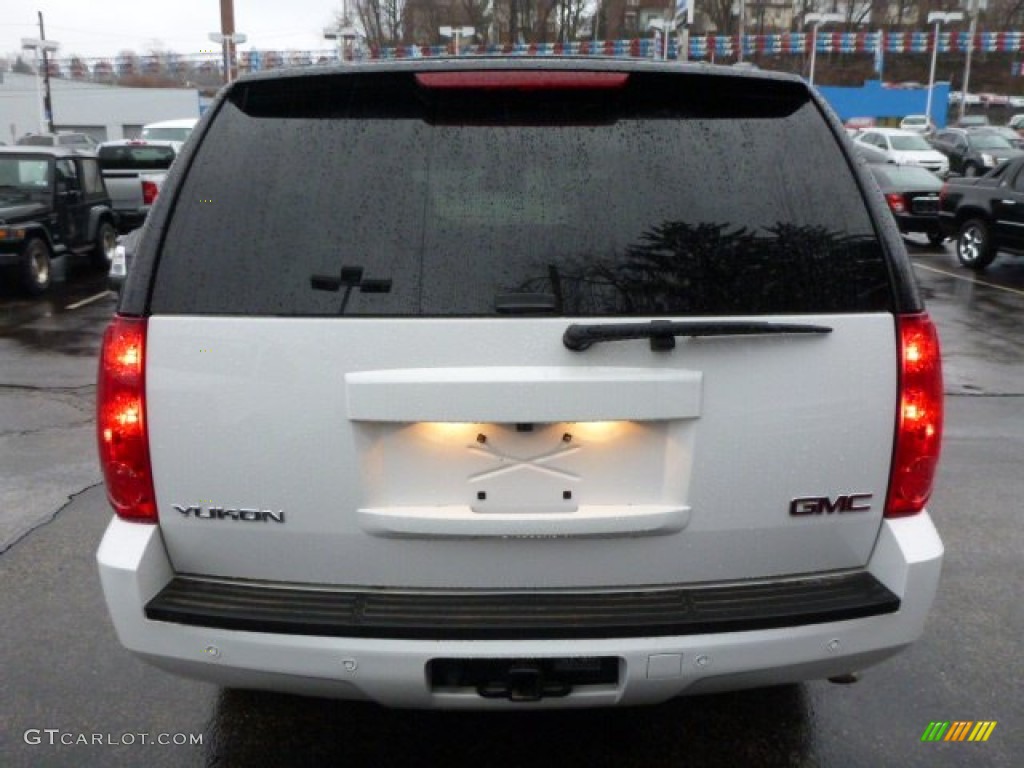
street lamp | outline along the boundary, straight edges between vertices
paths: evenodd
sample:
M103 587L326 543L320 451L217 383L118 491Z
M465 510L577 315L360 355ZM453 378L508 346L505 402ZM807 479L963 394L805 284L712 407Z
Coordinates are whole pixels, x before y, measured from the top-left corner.
M247 35L239 33L226 34L216 33L208 33L209 40L222 46L222 57L226 83L231 83L234 78L235 62L235 45L244 44L247 40Z
M684 38L686 28L689 22L689 0L675 0L673 14L670 18L669 11L665 12L665 18L654 18L649 21L648 28L658 30L661 36L662 48L662 60L668 60L670 35L673 31L679 36L678 43L678 58L685 61L687 57L686 46L688 42L688 37ZM680 26L684 31L680 33Z
M40 133L54 133L49 77L49 66L47 56L48 52L54 52L60 47L57 42L40 38L21 38L22 50L35 50L37 93L37 98L40 104ZM44 91L40 95L40 74L44 85Z
M339 51L342 61L349 61L353 58L352 53L353 43L358 35L356 28L350 22L346 16L339 26L325 28L323 31L324 38L330 40L338 40Z
M470 37L475 35L475 28L470 26L463 26L457 27L447 26L443 26L438 29L441 36L454 39L455 55L459 55L461 37Z
M939 44L939 32L941 24L957 22L963 20L963 14L959 12L930 12L927 18L929 24L934 23L935 27L926 104L926 131L932 123L931 115L937 56Z
M809 78L809 83L812 87L814 83L816 57L817 37L818 27L825 23L840 23L845 19L841 14L835 13L807 13L804 18L804 25L812 24L811 55Z
M668 59L669 47L669 34L672 29L672 24L669 20L661 18L655 18L650 20L649 25L649 29L655 29L660 33L662 46L661 57L664 61Z
M744 48L745 15L745 0L739 0L738 5L738 39L737 62L738 64L743 62Z
M959 118L963 119L965 112L968 92L970 72L972 56L976 31L979 4L979 0L969 0L969 7L968 12L970 20L964 71L961 97L959 107Z

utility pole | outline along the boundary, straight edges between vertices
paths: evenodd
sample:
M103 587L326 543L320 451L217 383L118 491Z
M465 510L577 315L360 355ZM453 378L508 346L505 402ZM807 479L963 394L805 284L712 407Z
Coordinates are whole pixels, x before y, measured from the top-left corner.
M42 12L38 12L40 38L22 38L22 49L35 51L37 92L41 79L44 84L44 88L40 118L40 131L53 133L54 129L50 86L48 56L48 51L56 51L59 45L56 41L46 41Z
M221 34L223 38L223 46L222 53L224 60L224 69L226 82L231 83L237 76L235 50L235 28L233 0L220 0Z
M44 44L40 46L41 51L44 85L44 112L48 133L54 133L54 128L51 96L50 81L47 50L44 26L43 15L39 10L38 15L40 34L40 39Z
M237 68L236 45L247 42L247 35L236 33L234 27L233 0L221 0L220 4L221 14L221 33L209 33L208 38L212 41L222 45L222 63L225 83L229 84L237 78Z

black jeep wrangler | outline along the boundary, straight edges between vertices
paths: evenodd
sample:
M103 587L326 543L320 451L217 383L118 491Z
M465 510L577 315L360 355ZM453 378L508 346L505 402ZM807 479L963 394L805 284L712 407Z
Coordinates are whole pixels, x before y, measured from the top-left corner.
M116 242L115 216L95 155L61 147L17 147L0 147L0 265L31 294L41 294L50 287L52 276L51 263L54 258L86 254L98 267L109 264ZM7 279L8 274L0 274L0 280Z

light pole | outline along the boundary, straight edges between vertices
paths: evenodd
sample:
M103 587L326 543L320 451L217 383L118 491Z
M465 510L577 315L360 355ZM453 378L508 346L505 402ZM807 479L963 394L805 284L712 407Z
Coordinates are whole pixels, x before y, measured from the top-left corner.
M352 60L352 50L354 41L357 36L357 30L349 21L345 16L339 26L325 28L323 31L324 38L330 40L338 40L339 51L341 60L345 62Z
M804 25L812 24L811 55L809 78L809 85L814 85L818 28L825 23L840 23L845 19L841 14L835 13L807 13L804 18Z
M649 25L649 29L654 29L660 32L661 38L661 57L664 61L668 59L669 45L669 34L672 27L672 23L666 19L655 18L650 20Z
M738 40L737 63L743 63L743 42L745 26L745 0L739 0L738 5Z
M475 35L475 28L470 26L462 26L458 27L446 26L440 26L439 31L441 36L454 39L455 56L459 55L461 37L470 37Z
M673 24L678 33L678 59L684 62L688 60L689 56L689 28L691 19L690 6L691 2L695 2L695 0L676 0L675 15Z
M670 33L678 31L681 25L684 29L684 33L689 22L688 15L689 0L675 0L674 10L672 18L667 17L668 11L666 11L666 18L654 18L649 21L648 28L660 31L662 45L662 60L668 60ZM678 58L684 61L688 58L685 46L688 45L688 35L684 40L684 35L680 34L678 42Z
M231 83L236 76L235 49L236 44L244 43L247 39L245 35L236 34L234 18L234 0L220 0L220 9L221 27L219 33L209 33L208 38L213 42L221 44L224 70L224 83Z
M937 56L939 44L940 24L957 22L963 20L963 14L959 12L930 12L927 18L929 24L934 23L934 36L926 104L926 131L932 123L931 115Z
M959 119L964 117L967 99L972 53L973 52L978 12L979 0L969 0L969 12L970 24L969 29L961 96L959 107Z
M230 84L235 78L235 46L247 42L247 35L239 33L226 34L218 33L208 33L208 40L222 45L222 62L223 62L225 82Z

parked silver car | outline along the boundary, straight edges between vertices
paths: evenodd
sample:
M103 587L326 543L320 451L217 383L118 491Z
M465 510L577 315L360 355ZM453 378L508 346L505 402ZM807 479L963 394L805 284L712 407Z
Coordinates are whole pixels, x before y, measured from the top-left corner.
M853 139L855 147L870 162L918 166L926 169L938 175L945 175L949 169L949 163L946 157L932 146L921 133L891 128L873 128L861 132Z

